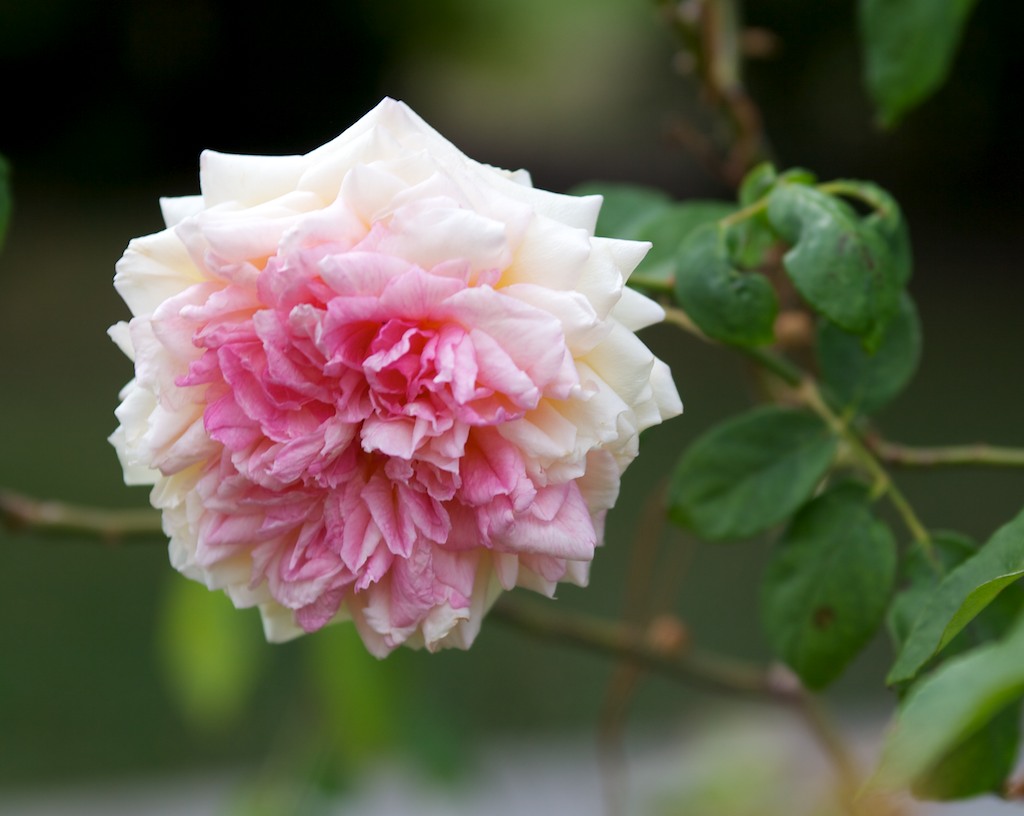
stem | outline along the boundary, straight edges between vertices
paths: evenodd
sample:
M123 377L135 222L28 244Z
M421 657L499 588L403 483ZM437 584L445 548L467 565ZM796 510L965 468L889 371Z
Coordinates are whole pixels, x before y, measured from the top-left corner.
M681 645L665 648L645 630L625 623L608 621L578 613L552 609L551 605L506 594L492 607L491 616L528 633L550 641L570 645L607 656L677 681L687 686L789 706L803 719L834 765L844 791L852 795L858 786L856 766L839 733L820 706L789 671L778 667L763 668L733 659L690 650Z
M700 329L682 309L662 303L665 313L665 322L678 327L695 337L705 342L713 344L715 342L701 331Z
M554 611L549 604L522 600L518 596L505 595L493 606L491 616L548 640L572 645L605 655L610 655L622 661L662 675L696 688L741 696L766 697L786 702L800 691L775 682L771 674L753 666L726 658L689 651L663 649L652 643L643 628L624 623L608 621L574 612Z
M696 133L686 126L687 142L698 144L700 156L712 159L713 168L730 186L737 187L748 170L766 156L766 148L760 111L747 92L742 80L742 55L740 46L742 28L737 0L703 0L684 4L674 0L660 0L667 21L675 33L691 65L690 69L697 80L705 102L728 130L721 147L715 147L716 140Z
M835 766L844 790L856 791L857 777L855 766L841 738L821 708L788 671L765 669L734 659L687 649L686 637L663 637L664 619L647 629L626 623L610 622L577 613L554 612L549 605L506 595L495 604L491 616L547 640L569 644L615 658L635 669L644 669L694 687L790 706L803 718ZM0 490L0 520L16 527L71 531L113 540L125 536L162 534L159 514L149 509L103 509L35 499L9 490ZM629 678L630 686L638 678Z
M844 440L856 461L865 469L875 482L876 488L879 494L886 494L916 542L919 542L927 558L933 563L937 563L937 558L928 532L905 497L895 484L889 474L868 448L855 429L835 414L824 401L815 383L808 377L798 390L801 400L824 420L834 432Z
M672 294L674 291L674 284L671 280L667 280L645 277L641 275L632 274L629 278L627 282L631 288L642 289L663 294Z
M104 509L68 504L56 501L35 499L9 490L0 490L0 521L14 528L24 527L52 531L56 530L82 533L110 540L116 540L124 537L162 534L160 514L150 509Z
M736 346L729 346L775 375L792 387L796 387L802 384L806 378L801 369L784 357L762 348L751 348ZM683 310L676 307L662 304L665 311L665 322L679 327L690 334L706 342L714 344L716 342L704 334L701 330Z
M756 216L767 209L768 203L768 196L765 196L751 204L736 211L722 218L718 222L721 227L727 228Z
M806 382L806 378L801 369L786 358L764 349L756 348L745 348L737 347L738 351L751 360L772 373L788 385L795 388Z
M1024 449L993 446L981 443L975 444L951 446L917 447L887 441L875 435L867 435L864 440L866 445L880 460L896 466L913 467L987 466L994 467L1024 467Z
M928 560L934 564L938 563L928 532L905 497L857 431L832 411L823 398L814 380L786 358L765 349L736 347L738 351L795 389L795 394L801 402L821 417L835 434L844 440L855 461L865 469L874 481L878 493L887 495L915 541L919 542ZM683 310L670 306L665 306L666 321L708 342L712 342L693 322Z

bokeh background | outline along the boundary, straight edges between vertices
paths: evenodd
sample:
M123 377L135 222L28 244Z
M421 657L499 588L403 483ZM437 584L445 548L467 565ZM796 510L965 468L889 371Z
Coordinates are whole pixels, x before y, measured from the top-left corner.
M107 506L144 506L146 490L124 488L108 436L119 391L131 369L103 332L127 313L110 286L114 264L131 237L160 229L157 196L195 193L200 149L266 154L305 152L335 136L385 95L402 98L469 155L497 166L529 168L537 185L561 191L594 179L654 184L682 199L729 197L731 192L671 135L679 121L714 128L691 79L675 70L675 43L649 0L405 0L340 0L260 6L235 0L0 1L0 150L11 164L15 211L0 261L0 486L35 495ZM358 784L360 769L381 756L400 756L433 777L458 780L481 748L500 740L595 734L612 667L609 661L541 643L491 622L470 653L402 653L377 664L343 627L279 647L265 645L255 614L236 613L172 573L160 540L112 544L0 528L0 793L221 768L240 773L238 812L252 804L249 790L281 790L297 777L324 791ZM920 304L926 353L913 388L880 417L890 437L916 443L978 441L1023 445L1024 213L1021 4L986 0L975 10L949 84L892 132L877 129L863 88L853 0L760 0L746 8L747 22L778 35L773 55L748 64L746 78L779 165L812 167L821 177L869 177L895 193L910 222L917 261L911 291ZM586 590L564 589L559 603L613 617L622 610L638 516L687 441L755 397L741 365L726 353L655 327L645 338L673 367L686 415L645 437ZM663 545L670 605L688 624L696 641L731 654L761 659L768 655L757 625L757 579L769 541L709 548L669 533ZM932 527L960 529L981 538L1018 511L1024 492L1024 474L906 474L905 491ZM684 732L709 699L651 679L636 698L630 731L657 735ZM888 645L881 637L833 694L843 711L882 710L891 702L881 690Z

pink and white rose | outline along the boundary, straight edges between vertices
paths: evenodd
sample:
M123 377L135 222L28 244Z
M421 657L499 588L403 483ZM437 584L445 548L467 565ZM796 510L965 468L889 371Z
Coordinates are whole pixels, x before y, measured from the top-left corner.
M624 469L636 455L640 431L682 411L670 374L633 333L663 318L661 307L623 285L649 245L593 236L600 197L570 197L534 189L526 172L505 172L468 159L402 103L387 99L336 139L304 156L268 157L203 153L200 195L161 200L167 230L132 241L117 266L115 285L134 316L109 332L136 366L116 414L121 424L112 436L129 484L152 484L152 503L162 511L173 567L244 606L259 606L269 640L281 641L339 620L353 620L369 650L380 657L400 645L468 648L497 595L518 585L551 595L561 580L583 586Z

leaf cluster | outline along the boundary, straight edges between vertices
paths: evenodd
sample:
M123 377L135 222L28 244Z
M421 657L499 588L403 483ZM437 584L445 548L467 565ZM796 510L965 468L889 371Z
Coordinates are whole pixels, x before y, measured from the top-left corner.
M667 493L670 519L705 542L715 544L758 537L774 540L761 585L762 624L772 651L812 690L822 690L837 680L886 622L897 653L888 681L902 698L875 784L910 787L922 796L951 799L1000 789L1012 769L1019 740L1018 716L1024 689L1024 623L1017 623L1024 595L1017 582L1024 573L1024 514L1000 529L980 549L961 536L927 531L865 441L878 413L907 387L921 358L922 326L907 287L912 267L910 239L900 208L888 193L868 181L840 180L821 183L805 169L782 172L765 163L746 176L735 203L678 202L639 187L593 186L606 197L600 231L617 237L661 241L657 253L639 267L629 283L661 298L669 310L681 313L677 323L738 351L784 381L767 390L775 401L719 423L682 451ZM784 357L776 338L780 314L802 312L814 327L798 357ZM894 516L902 520L905 531L889 526Z

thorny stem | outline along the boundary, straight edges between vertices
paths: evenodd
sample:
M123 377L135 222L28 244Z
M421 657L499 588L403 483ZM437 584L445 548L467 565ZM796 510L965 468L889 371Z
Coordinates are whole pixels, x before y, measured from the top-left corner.
M162 534L160 514L150 509L110 509L82 506L49 500L39 500L10 490L0 490L0 521L14 528L27 527L41 530L78 532L111 541L129 537Z

